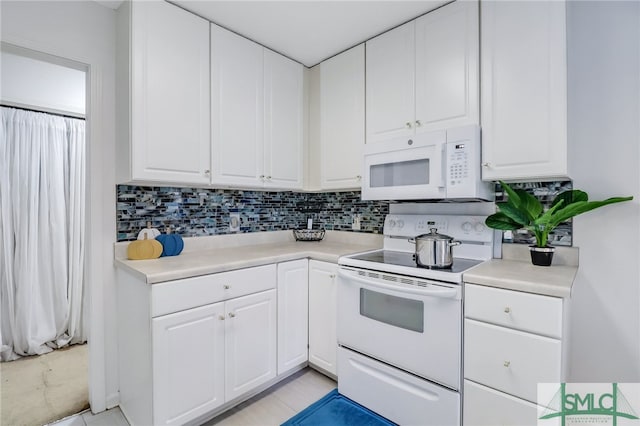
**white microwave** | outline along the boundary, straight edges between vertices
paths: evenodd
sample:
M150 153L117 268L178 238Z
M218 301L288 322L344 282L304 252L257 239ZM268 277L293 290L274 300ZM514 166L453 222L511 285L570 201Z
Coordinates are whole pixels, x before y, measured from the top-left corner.
M363 200L486 200L490 201L494 199L493 183L481 181L480 146L480 127L475 125L466 126L437 131L421 133L409 138L404 137L391 140L366 144L364 152L364 169L361 195Z

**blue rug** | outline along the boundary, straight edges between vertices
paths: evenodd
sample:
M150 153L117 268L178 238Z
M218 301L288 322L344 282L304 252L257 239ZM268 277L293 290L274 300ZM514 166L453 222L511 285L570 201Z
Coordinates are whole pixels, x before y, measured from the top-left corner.
M352 426L393 426L395 424L340 394L336 388L320 400L314 403L301 412L285 422L280 426Z

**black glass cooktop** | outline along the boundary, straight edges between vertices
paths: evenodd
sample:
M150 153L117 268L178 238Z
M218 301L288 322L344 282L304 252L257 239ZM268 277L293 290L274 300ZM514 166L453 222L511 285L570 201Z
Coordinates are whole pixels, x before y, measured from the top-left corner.
M353 259L371 262L394 265L415 268L424 268L417 265L414 254L412 253L386 250L377 251L354 255L349 257ZM444 272L459 273L463 272L472 267L477 265L483 261L479 260L462 258L454 258L452 266L449 268L437 268L436 270Z

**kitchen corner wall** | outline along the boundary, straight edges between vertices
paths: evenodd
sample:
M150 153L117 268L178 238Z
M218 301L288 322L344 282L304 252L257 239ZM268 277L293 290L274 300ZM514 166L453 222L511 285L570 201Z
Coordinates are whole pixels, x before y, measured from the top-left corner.
M149 223L163 231L168 226L184 237L188 237L229 234L229 213L238 212L241 220L240 233L264 231L286 230L306 227L308 217L314 220L313 229L323 228L329 230L352 231L353 215L360 214L360 232L382 233L385 215L389 212L389 201L361 201L359 191L317 193L252 191L247 190L213 189L117 185L117 241L135 240L139 231Z

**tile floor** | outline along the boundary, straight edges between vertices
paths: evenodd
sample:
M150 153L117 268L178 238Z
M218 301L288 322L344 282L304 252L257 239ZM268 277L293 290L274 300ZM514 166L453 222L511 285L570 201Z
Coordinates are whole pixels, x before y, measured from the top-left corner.
M202 426L277 426L321 398L337 386L336 382L312 369L307 368L215 418L207 422ZM89 411L50 424L49 426L128 426L128 423L118 406L110 410L94 415Z

